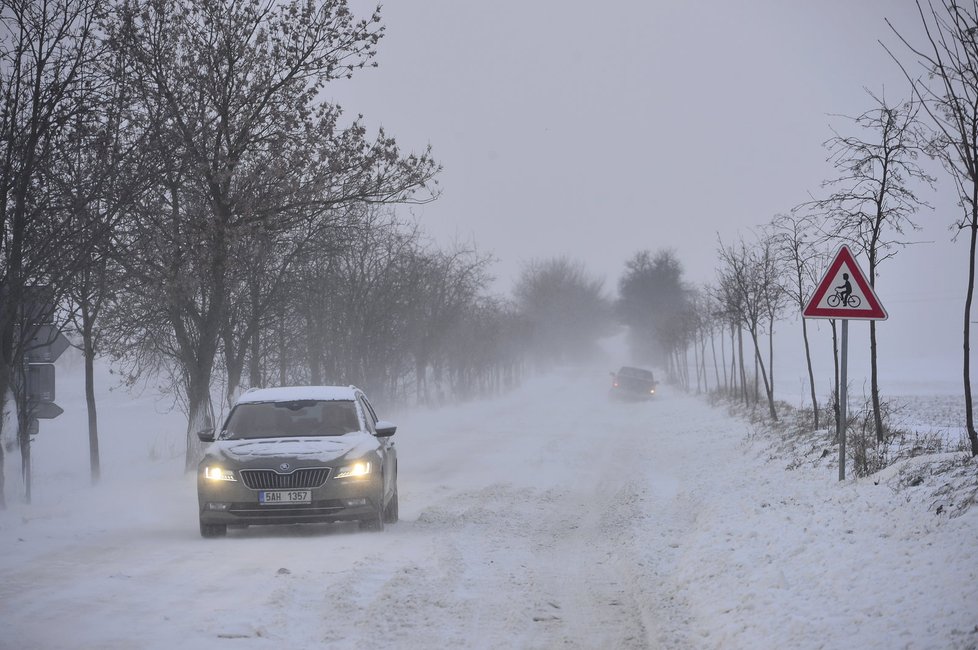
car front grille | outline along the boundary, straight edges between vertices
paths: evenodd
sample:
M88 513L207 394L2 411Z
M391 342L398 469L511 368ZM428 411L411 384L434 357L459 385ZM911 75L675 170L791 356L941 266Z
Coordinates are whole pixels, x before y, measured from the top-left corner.
M251 489L305 489L318 488L325 483L330 473L330 468L326 467L318 468L301 468L288 473L280 473L273 470L265 470L245 469L240 471L244 484Z

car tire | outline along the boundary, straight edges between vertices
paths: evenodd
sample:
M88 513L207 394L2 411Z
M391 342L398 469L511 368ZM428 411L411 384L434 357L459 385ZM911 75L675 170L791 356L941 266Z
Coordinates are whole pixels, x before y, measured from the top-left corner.
M381 487L380 490L377 509L373 515L369 518L360 520L359 525L360 530L379 532L384 530L385 518L385 507L383 499L383 487ZM382 478L380 486L383 486L383 480Z
M387 506L384 510L384 519L385 523L396 523L399 519L398 493L396 485L393 494Z
M207 524L200 520L200 533L203 538L214 538L226 536L227 530L227 524Z
M363 519L359 521L359 529L365 531L380 532L384 530L385 517L383 508L376 511L375 515L368 519Z

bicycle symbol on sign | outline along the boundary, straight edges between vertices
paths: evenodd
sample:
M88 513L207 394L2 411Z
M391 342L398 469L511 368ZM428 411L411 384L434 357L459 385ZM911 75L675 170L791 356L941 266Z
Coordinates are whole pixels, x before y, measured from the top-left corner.
M851 308L858 308L861 303L860 297L852 294L852 287L847 273L843 273L843 284L835 287L835 293L827 298L827 305L832 308L843 306Z

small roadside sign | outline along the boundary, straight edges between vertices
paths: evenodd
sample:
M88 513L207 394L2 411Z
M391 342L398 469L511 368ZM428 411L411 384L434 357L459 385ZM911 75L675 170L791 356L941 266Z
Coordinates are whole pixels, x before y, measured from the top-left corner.
M26 347L24 354L25 361L29 363L52 363L58 359L71 344L56 326L44 324L37 327L36 332Z
M847 403L848 320L884 320L889 317L847 246L842 245L803 311L803 317L837 319L841 320L841 340L839 362L840 379L837 384L839 412L836 423L839 446L839 481L845 480Z
M40 403L51 402L55 402L55 368L53 364L28 364L26 368L27 389L26 394L28 400Z
M886 320L888 315L847 246L843 245L839 250L803 311L803 318L813 318L875 320Z
M30 403L30 413L33 418L40 419L53 419L59 416L64 412L62 408L53 402L43 402L39 403Z

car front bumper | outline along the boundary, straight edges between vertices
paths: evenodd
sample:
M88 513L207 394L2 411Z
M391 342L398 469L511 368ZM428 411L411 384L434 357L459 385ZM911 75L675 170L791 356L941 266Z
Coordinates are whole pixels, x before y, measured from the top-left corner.
M380 480L375 478L355 479L330 479L321 487L308 489L311 493L311 504L286 503L263 504L258 500L261 490L249 488L239 481L216 481L198 477L198 499L201 524L249 525L307 523L318 523L369 519L382 509Z

